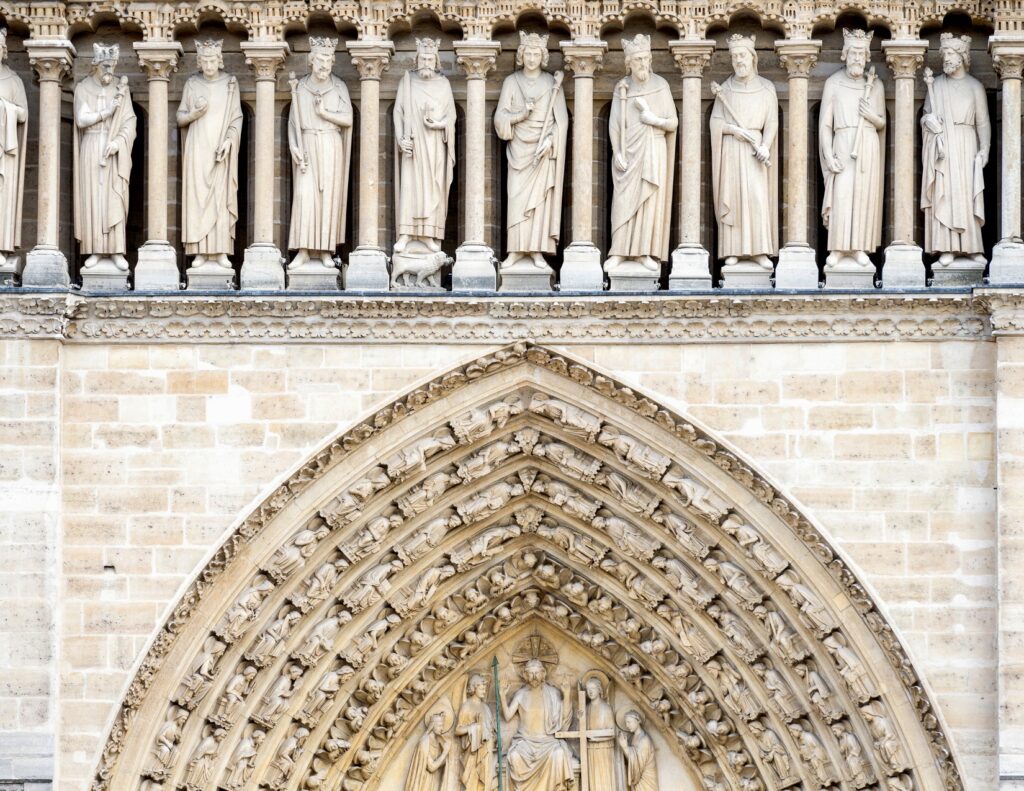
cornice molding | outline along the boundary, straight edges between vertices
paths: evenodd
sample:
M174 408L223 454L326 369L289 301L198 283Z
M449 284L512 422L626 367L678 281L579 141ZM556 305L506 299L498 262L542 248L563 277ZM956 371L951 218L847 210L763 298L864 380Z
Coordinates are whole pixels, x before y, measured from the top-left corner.
M323 296L95 296L9 292L0 296L0 326L7 338L48 338L77 343L269 342L460 343L508 343L526 340L554 343L653 343L754 341L781 342L974 339L985 340L996 334L1024 331L1024 290L979 289L973 293L905 295L669 295L526 298L497 296L492 298Z

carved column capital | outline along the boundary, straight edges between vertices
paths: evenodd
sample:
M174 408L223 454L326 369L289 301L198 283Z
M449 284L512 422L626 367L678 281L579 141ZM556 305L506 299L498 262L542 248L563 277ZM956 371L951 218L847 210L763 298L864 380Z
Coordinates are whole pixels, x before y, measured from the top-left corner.
M1024 74L1024 38L1000 36L990 37L989 48L993 61L993 65L1002 80L1020 80Z
M133 47L137 54L141 68L145 71L150 81L158 80L167 81L178 68L183 51L182 45L177 42L142 41L133 43Z
M575 77L592 77L603 67L603 57L607 47L607 43L603 41L594 39L577 39L561 43L566 68L573 72Z
M358 71L362 81L369 80L379 81L382 74L389 66L391 57L394 52L394 44L389 41L360 41L350 42L347 46L353 64Z
M775 47L781 63L787 71L790 79L797 78L807 78L817 63L819 53L822 45L821 41L807 39L801 40L785 39L775 41Z
M496 58L501 50L500 42L485 40L473 40L469 41L455 42L453 46L456 53L458 65L463 68L469 80L484 79L489 71L495 66Z
M669 48L684 78L700 78L708 64L715 48L715 42L704 39L683 39L669 42Z
M278 71L290 53L288 43L268 41L266 42L243 42L240 46L242 51L246 58L246 62L253 70L257 81L274 81Z
M926 41L915 39L901 39L881 42L886 61L895 79L911 79L915 78L917 71L923 64L928 45Z
M29 62L36 72L40 82L60 82L71 73L72 66L76 51L71 42L64 39L29 39L24 42L29 55Z

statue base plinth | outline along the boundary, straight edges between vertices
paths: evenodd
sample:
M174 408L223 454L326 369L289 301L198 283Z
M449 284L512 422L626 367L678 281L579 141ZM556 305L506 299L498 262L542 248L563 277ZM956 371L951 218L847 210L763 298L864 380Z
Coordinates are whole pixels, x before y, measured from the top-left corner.
M320 259L311 259L297 266L291 264L287 270L287 291L340 291L340 259L333 258L335 266L325 266Z
M118 268L112 258L101 258L97 263L90 267L81 269L82 292L95 292L128 291L128 272Z
M987 262L975 260L969 257L956 257L951 263L943 265L938 262L933 263L932 268L933 273L932 286L939 287L981 286L983 282L983 277Z
M493 252L487 245L466 243L460 246L457 250L452 275L452 290L457 292L462 291L496 291L497 285L496 264Z
M561 291L578 291L582 292L591 291L598 292L604 290L604 274L601 264L601 253L597 247L588 243L578 243L574 242L565 249L559 278Z
M17 277L20 263L20 256L7 256L0 252L0 286L13 286Z
M180 274L175 250L166 241L148 241L138 250L138 260L134 274L134 291L178 291L180 287Z
M212 262L207 262L199 266L192 266L186 271L187 285L187 291L217 291L234 290L235 284L235 274L233 269L225 268Z
M285 278L283 266L284 260L280 252L274 245L266 244L255 244L246 248L240 274L241 290L259 290L274 291L283 290L285 286Z
M992 285L1024 285L1024 243L1008 240L1002 240L993 247L993 254L989 270L988 283Z
M825 289L854 289L859 290L874 289L876 271L873 262L866 265L857 262L853 257L842 257L834 264L825 264Z
M530 257L521 257L508 267L499 267L500 283L499 292L524 292L549 291L553 290L554 272L547 264L542 268L536 266Z
M660 265L658 271L649 269L638 261L626 259L608 271L606 261L606 267L609 277L611 291L658 291L660 286Z
M819 272L814 249L808 246L802 246L792 245L781 248L775 274L775 290L817 290L819 286Z
M22 276L22 286L40 288L69 287L70 283L67 259L59 249L53 248L36 247L27 253L25 266Z
M926 285L926 273L923 261L923 252L921 248L915 245L899 244L892 244L886 248L882 274L882 284L885 289L924 289Z
M401 252L393 252L392 259L391 289L398 291L442 291L441 280L443 269L451 263L451 258L441 251L431 251L427 245L417 239L409 242Z
M390 276L388 272L388 259L382 249L371 247L361 247L351 252L344 274L343 289L349 291L388 291L390 287Z
M710 255L701 245L680 245L671 253L671 269L669 277L669 291L698 291L711 290L713 286L710 268Z
M723 266L722 272L723 278L723 288L727 289L750 290L771 290L772 269L764 267L753 261L741 260L734 264Z

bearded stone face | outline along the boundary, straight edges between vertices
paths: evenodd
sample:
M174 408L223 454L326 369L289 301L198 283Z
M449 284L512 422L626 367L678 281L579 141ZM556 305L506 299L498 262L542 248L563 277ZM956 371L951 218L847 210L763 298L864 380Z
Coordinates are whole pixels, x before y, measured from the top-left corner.
M962 55L957 51L950 48L944 48L942 54L943 73L950 76L958 72L964 63Z
M631 76L637 81L642 83L647 81L650 77L651 73L651 54L646 52L631 56L629 60L629 67Z
M857 78L861 77L864 73L867 62L868 53L866 48L859 46L854 46L849 49L846 57L846 65L847 73L852 77Z
M420 76L426 78L434 75L438 69L438 58L436 54L431 52L426 52L417 54L416 61L416 68Z
M740 79L747 79L754 75L754 55L749 49L741 48L732 51L731 58L734 74Z
M328 79L333 69L334 59L330 54L324 53L319 53L314 55L311 61L311 69L314 76L318 81L323 81Z

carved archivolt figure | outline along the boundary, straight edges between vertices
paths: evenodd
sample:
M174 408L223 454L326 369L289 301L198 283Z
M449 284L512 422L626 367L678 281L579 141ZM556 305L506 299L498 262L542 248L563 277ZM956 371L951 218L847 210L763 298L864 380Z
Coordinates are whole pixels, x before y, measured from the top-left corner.
M658 783L654 743L643 727L643 717L637 710L629 710L622 716L622 729L626 732L618 735L618 744L625 758L626 772L626 786L629 791L658 791L659 787Z
M227 735L227 731L221 728L215 728L207 734L197 746L190 759L185 779L187 788L191 791L206 791L214 782L214 768L220 749L220 744Z
M898 737L884 706L880 701L870 701L860 709L866 720L875 744L875 748L881 756L886 767L891 772L898 772L908 768L908 764L901 741Z
M273 789L278 789L284 786L296 764L297 759L303 751L301 746L304 739L309 736L309 730L300 726L287 738L280 745L267 773L261 782Z
M870 765L863 755L863 748L856 736L845 723L833 724L831 729L836 739L839 750L845 761L848 775L855 787L860 788L865 786L874 781L875 777Z
M325 268L333 269L335 249L346 240L345 220L347 207L353 112L347 87L333 72L337 43L335 39L311 37L309 57L310 74L292 83L292 99L288 128L289 148L293 165L293 197L288 247L298 252L290 264L290 269L297 269L311 261L317 261Z
M198 269L207 264L227 270L232 269L228 255L233 251L238 213L238 156L243 117L236 78L225 74L221 41L196 41L197 58L200 73L187 79L177 113L177 124L183 129L184 141L182 187L182 231L186 254L195 256L191 267Z
M494 117L495 130L500 139L507 141L508 176L507 185L507 240L508 254L501 266L502 271L507 271L524 258L539 270L551 271L543 256L555 253L559 236L568 124L568 114L562 87L562 72L553 75L542 70L548 65L548 36L520 32L520 44L516 56L517 70L504 80Z
M477 674L470 677L467 687L468 698L459 709L455 732L460 740L462 761L460 777L463 791L492 791L496 788L495 775L495 728L493 712L490 704L487 700L487 681L485 676Z
M719 232L718 253L728 267L741 261L771 272L772 263L769 257L778 254L778 158L777 154L778 102L774 84L758 75L758 59L754 38L735 34L727 40L734 74L717 90L710 123L713 195Z
M552 398L540 393L536 393L532 396L529 406L530 411L548 418L563 427L568 433L585 438L588 441L593 442L603 426L600 418L594 415L558 399Z
M461 443L468 444L491 435L496 430L504 427L511 418L522 413L523 409L520 396L511 396L483 407L473 409L451 420L450 424L453 431Z
M443 430L430 436L419 438L390 457L386 462L387 472L392 481L396 481L413 471L425 471L427 462L432 456L452 448L457 444L449 431Z
M925 249L940 254L937 267L948 267L958 257L968 257L983 267L985 263L981 230L985 220L983 169L988 163L991 141L991 128L987 100L983 84L969 74L971 37L942 33L940 44L943 74L934 79L926 68L925 79L928 87L922 119L924 172L922 180L921 205L925 215Z
M650 561L661 546L660 542L650 537L644 532L629 522L613 515L607 515L593 518L592 525L606 533L618 549L630 557L641 560Z
M82 268L91 269L103 264L127 273L126 230L132 150L136 134L136 119L126 77L116 80L114 72L119 55L119 46L95 43L91 74L77 84L74 95L74 214L75 238L80 242L80 251L87 256Z
M822 94L819 123L819 139L822 170L825 178L825 192L822 205L822 219L828 230L828 267L844 264L863 269L874 268L867 254L881 244L882 207L884 172L884 136L886 121L884 88L872 70L865 76L866 66L870 59L871 32L844 30L844 47L841 55L846 67L826 79Z
M171 767L178 757L178 744L180 740L182 729L189 715L188 710L172 704L169 709L165 722L159 730L153 752L159 765L165 768Z
M398 239L394 248L395 254L438 253L444 237L449 191L454 173L456 108L450 83L439 71L439 40L417 38L416 66L405 73L399 86L393 113L396 145L395 192L397 199Z
M232 791L236 791L244 786L252 775L259 748L266 735L263 730L255 729L250 734L243 736L236 747L225 770L226 777L222 787Z
M301 619L301 613L294 609L290 609L280 615L275 620L259 637L254 645L245 653L245 657L261 667L269 663L283 652L285 642L294 626Z
M236 714L244 704L246 698L252 691L258 670L255 666L247 664L230 678L218 702L217 710L214 716L215 721L226 726L231 724Z
M498 512L502 508L513 498L525 494L525 490L522 484L518 482L500 481L477 493L467 501L457 504L456 508L463 521L468 524Z
M286 545L278 549L267 564L266 571L277 580L283 580L300 569L314 552L319 541L323 540L331 532L327 526L320 522L319 526L315 529L306 528L293 535Z
M634 263L651 272L659 272L661 261L668 258L669 231L672 219L672 189L675 170L675 143L678 115L668 82L653 72L650 36L640 34L622 41L628 75L616 84L611 107L609 132L613 153L612 239L605 270L612 274L626 263Z
M4 264L7 255L21 246L21 227L25 171L28 110L27 98L22 80L7 64L7 28L0 28L0 130L0 205L0 265Z
M754 735L764 763L769 766L777 781L781 783L789 779L792 772L792 763L789 753L778 734L773 730L766 727L761 720L755 720L749 723L749 727Z
M669 457L657 451L633 437L620 432L609 426L605 426L598 436L598 442L613 451L619 459L638 472L646 477L659 478L665 473L672 461Z

